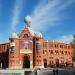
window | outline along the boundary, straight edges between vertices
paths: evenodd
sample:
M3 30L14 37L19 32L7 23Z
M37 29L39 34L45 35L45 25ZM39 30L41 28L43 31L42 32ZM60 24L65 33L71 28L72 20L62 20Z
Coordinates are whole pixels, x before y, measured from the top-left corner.
M39 50L40 48L40 43L37 42L36 45L36 49Z
M51 61L49 61L49 64L51 64Z
M69 50L68 53L69 54L70 54Z
M47 54L47 50L43 50L43 54Z
M65 45L65 48L67 48L67 45Z
M65 51L65 56L67 53L67 51Z
M55 62L51 61L51 65L52 64Z
M49 62L49 64L53 64L54 63L51 59Z
M53 54L53 50L49 50L49 53L52 54Z
M40 55L39 57L41 57Z
M4 46L4 51L5 49L5 44Z
M44 55L44 51L43 49L43 53Z
M12 54L13 53L15 49L15 46L11 46L9 50Z
M49 59L53 59L53 57L49 57Z
M45 47L47 47L47 43L46 42L42 45Z
M53 50L51 50L51 54L53 54Z
M63 48L63 45L60 45L60 48Z
M70 46L68 46L68 49L70 49Z
M38 57L38 56L37 55L37 57Z
M64 59L64 57L59 57L62 59Z
M60 52L57 50L55 50L55 54L58 54Z
M49 44L49 48L53 48L53 44Z
M23 38L28 38L28 34L24 34Z
M58 46L59 45L55 44L55 48L58 48Z
M44 51L47 52L47 50Z
M63 50L62 52L61 50L61 54L64 54Z
M62 65L63 63L65 62L61 60Z
M45 50L45 54L47 54L47 50Z

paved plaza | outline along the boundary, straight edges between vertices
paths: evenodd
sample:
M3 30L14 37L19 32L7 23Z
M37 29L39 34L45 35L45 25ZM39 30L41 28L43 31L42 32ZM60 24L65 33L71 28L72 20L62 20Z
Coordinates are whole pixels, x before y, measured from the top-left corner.
M39 74L37 72L37 75L70 75L75 75L75 69L72 68L64 69L59 68L58 71L59 72L54 74L53 71L55 69L51 69L47 68L49 69L41 69L39 73Z
M16 70L0 70L0 75L75 75L75 69L73 68L59 68L58 67L58 73L56 73L56 71L55 72L54 74L53 70L56 70L57 70L57 69L53 68L46 68L42 69L38 70L40 69L34 69L30 70L30 69Z

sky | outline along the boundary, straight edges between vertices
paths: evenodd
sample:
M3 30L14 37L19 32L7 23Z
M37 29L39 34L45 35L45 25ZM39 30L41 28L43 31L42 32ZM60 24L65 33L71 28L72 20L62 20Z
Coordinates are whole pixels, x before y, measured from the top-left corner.
M73 34L75 34L75 0L0 0L0 43L5 42L6 42L10 39L9 38L13 32L16 32L17 34L22 31L25 26L24 19L26 16L30 16L32 20L31 23L31 28L34 30L41 32L45 40L53 40L67 43L71 42L73 38Z

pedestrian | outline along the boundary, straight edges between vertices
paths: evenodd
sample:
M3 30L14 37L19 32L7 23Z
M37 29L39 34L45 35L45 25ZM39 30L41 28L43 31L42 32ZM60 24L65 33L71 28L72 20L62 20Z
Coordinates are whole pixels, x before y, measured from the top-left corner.
M56 75L58 75L58 69L56 69Z
M40 75L40 68L38 68L37 73L37 75Z
M35 72L35 75L37 75L37 69Z
M53 75L55 75L55 69L53 69Z

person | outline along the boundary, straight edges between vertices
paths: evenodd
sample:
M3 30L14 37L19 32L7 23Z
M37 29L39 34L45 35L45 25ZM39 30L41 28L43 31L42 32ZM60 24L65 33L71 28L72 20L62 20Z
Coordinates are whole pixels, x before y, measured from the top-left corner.
M56 70L56 75L58 75L58 67Z
M35 75L37 75L37 69L35 72Z
M38 68L37 73L37 75L40 75L40 68Z
M53 75L55 75L55 69L53 69Z

